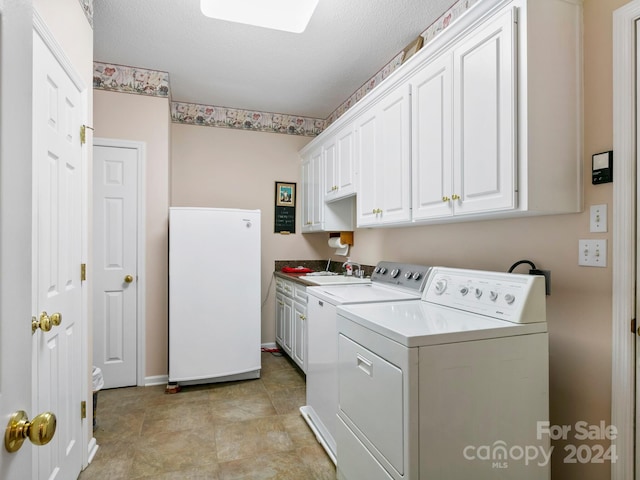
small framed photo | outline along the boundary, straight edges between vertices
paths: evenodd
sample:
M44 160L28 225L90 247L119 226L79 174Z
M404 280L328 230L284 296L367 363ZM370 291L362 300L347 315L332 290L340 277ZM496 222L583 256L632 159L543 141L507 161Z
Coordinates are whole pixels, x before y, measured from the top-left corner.
M402 62L403 63L405 62L419 50L422 48L424 40L423 36L418 36L415 40L405 47L403 52L404 54Z
M292 183L276 182L276 206L295 207L295 194L296 184Z

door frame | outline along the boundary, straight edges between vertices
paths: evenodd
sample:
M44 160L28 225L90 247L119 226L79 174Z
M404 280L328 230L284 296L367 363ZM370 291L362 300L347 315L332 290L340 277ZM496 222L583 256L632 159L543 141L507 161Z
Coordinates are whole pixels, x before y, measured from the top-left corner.
M137 309L136 313L137 319L137 370L136 377L138 386L146 386L146 372L146 289L146 227L145 223L146 215L146 142L117 139L97 137L93 138L93 147L97 146L132 149L136 151L138 183L137 188L137 246L137 280L136 303Z
M36 9L33 8L33 31L40 36L44 43L80 93L81 99L81 121L83 125L88 125L90 91L78 71L74 66ZM88 406L90 397L89 392L92 387L89 378L91 374L89 366L89 323L88 294L90 287L90 281L83 281L82 286L81 325L81 387L82 395L81 400ZM82 209L81 214L81 229L82 233L81 246L81 262L86 264L88 256L88 227L89 223L88 210L88 178L90 153L85 143L82 148L80 163L82 181L81 194ZM96 440L93 436L93 429L88 427L93 423L85 418L82 429L82 470L90 463L97 450ZM35 401L32 394L32 408L36 408ZM37 456L34 456L33 462L37 461Z
M618 434L613 442L619 459L611 465L611 480L623 480L635 478L635 415L636 403L635 394L636 360L635 349L636 337L630 330L630 321L636 317L636 277L638 270L636 263L637 240L636 193L637 188L636 113L636 20L640 19L640 0L635 0L613 12L613 148L616 158L616 165L614 169L613 200L613 269L612 296L612 396L611 423L616 426ZM629 224L636 226L629 230Z

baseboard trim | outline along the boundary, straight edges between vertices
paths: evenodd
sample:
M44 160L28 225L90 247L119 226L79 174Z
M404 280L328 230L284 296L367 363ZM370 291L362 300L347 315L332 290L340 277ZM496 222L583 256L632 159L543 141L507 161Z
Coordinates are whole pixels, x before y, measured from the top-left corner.
M95 456L95 455L98 450L99 446L95 437L92 437L89 443L88 448L88 464L90 464Z
M261 348L267 348L269 349L278 348L275 342L271 342L273 343L263 343L261 346Z
M144 386L164 385L168 383L168 375L157 375L159 376L155 376L145 377L145 382Z

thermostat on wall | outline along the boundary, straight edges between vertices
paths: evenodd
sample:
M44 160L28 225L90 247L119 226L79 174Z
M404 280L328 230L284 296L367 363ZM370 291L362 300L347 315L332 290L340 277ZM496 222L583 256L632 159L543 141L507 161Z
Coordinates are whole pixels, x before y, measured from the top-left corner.
M612 182L613 180L613 151L609 151L592 155L592 184L598 184Z

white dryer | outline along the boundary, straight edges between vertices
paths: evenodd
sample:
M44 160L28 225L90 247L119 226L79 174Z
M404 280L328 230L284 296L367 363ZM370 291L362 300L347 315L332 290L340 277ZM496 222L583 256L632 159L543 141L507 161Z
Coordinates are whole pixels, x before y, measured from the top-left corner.
M415 301L342 306L338 308L339 406L336 438L338 455L338 478L348 480L405 479L487 479L548 480L550 470L549 436L538 435L539 422L548 422L548 342L544 277L433 267L421 300Z
M301 413L332 460L336 463L335 437L337 426L338 396L336 307L340 305L419 300L428 277L429 267L419 265L382 261L376 265L369 284L331 285L306 288L308 296L307 309L307 330L308 340L306 384L306 405L300 408Z

